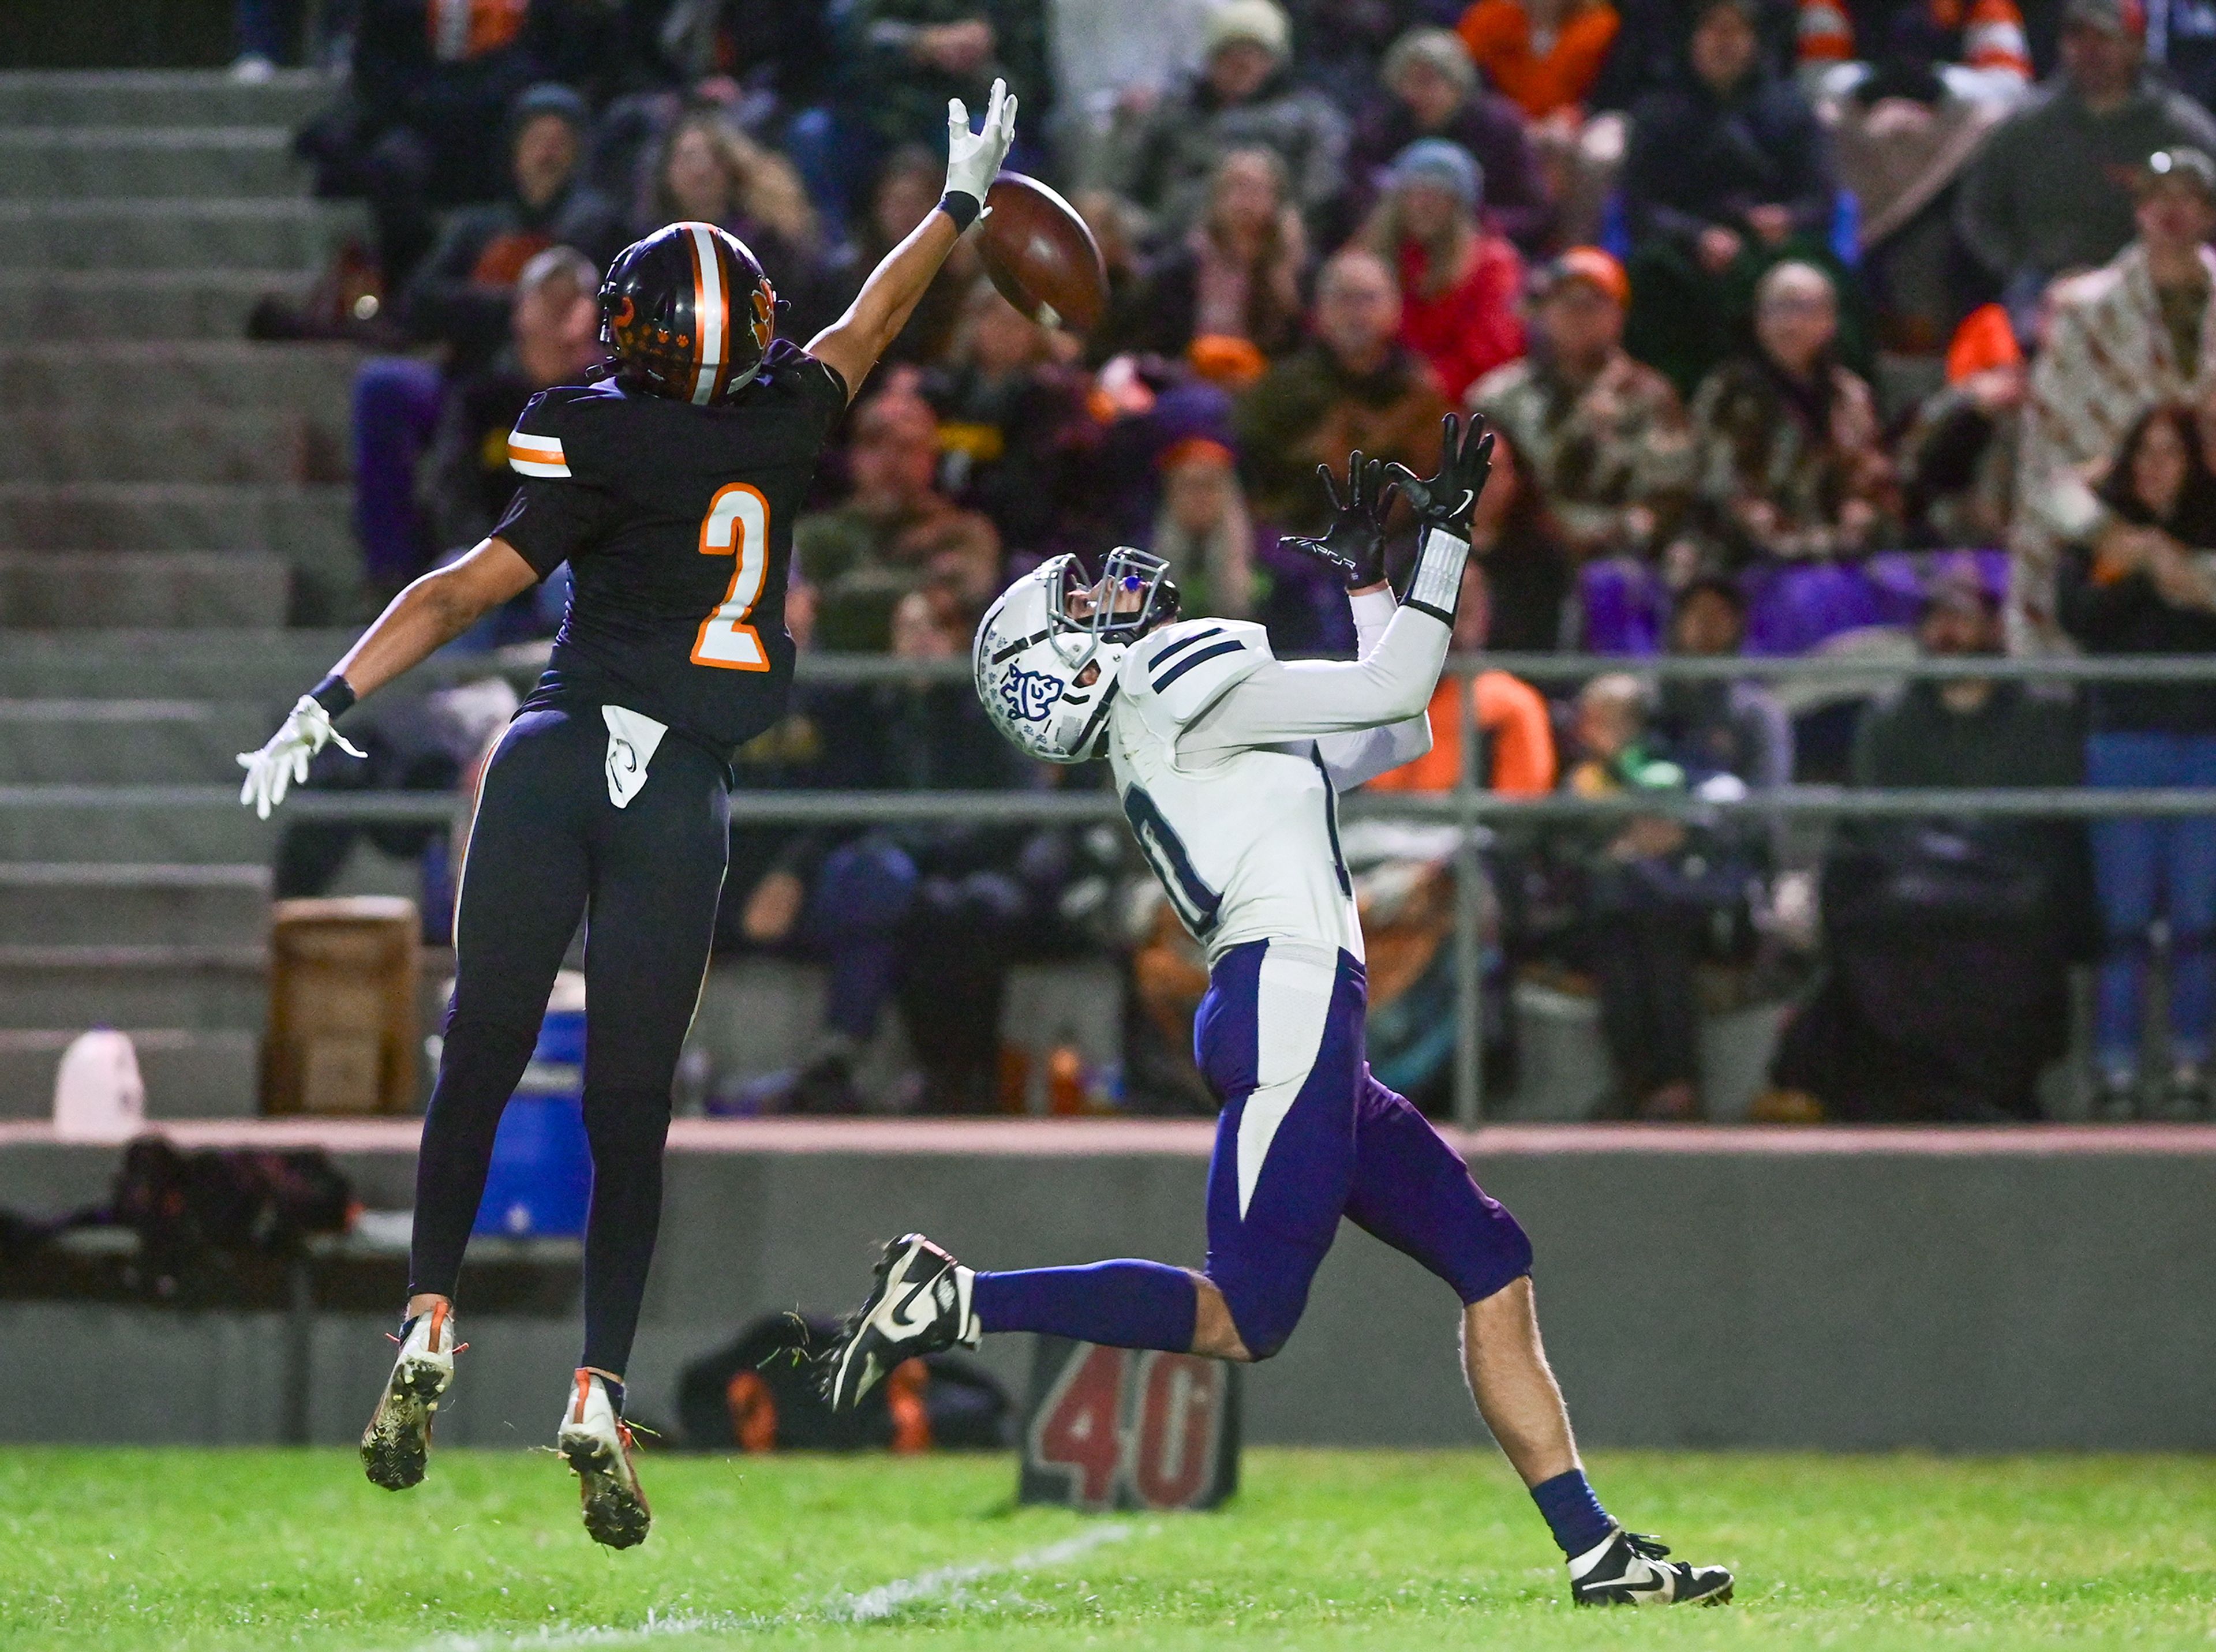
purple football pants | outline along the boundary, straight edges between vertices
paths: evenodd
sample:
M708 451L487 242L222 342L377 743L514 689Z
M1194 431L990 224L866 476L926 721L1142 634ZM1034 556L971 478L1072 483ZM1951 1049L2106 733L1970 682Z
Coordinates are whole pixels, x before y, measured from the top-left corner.
M1242 1342L1257 1360L1279 1351L1303 1312L1314 1274L1332 1245L1342 1215L1411 1257L1449 1284L1466 1305L1487 1298L1530 1270L1532 1247L1513 1216L1477 1187L1462 1158L1407 1101L1373 1078L1364 1056L1365 973L1351 955L1259 941L1234 948L1216 962L1196 1022L1196 1059L1222 1106L1209 1178L1207 1278L1222 1293ZM1184 1350L1191 1346L1194 1305L1189 1275L1158 1263L1115 1261L1088 1268L979 1274L976 1305L987 1331L1037 1330L1105 1344Z
M1362 965L1343 950L1333 958L1277 941L1237 946L1216 962L1196 1022L1196 1054L1207 1083L1223 1102L1210 1175L1208 1278L1222 1292L1243 1342L1257 1359L1280 1349L1304 1310L1311 1281L1345 1217L1443 1279L1466 1305L1487 1298L1530 1270L1532 1247L1515 1218L1478 1188L1462 1159L1409 1102L1374 1078L1365 1059L1366 977Z

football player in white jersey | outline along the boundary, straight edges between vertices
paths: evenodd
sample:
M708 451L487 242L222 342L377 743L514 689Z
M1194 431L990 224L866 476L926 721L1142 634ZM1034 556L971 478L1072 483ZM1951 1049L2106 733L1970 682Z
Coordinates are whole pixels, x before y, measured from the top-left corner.
M996 1333L1024 1331L1245 1361L1271 1357L1288 1340L1342 1215L1409 1256L1455 1288L1462 1302L1465 1371L1480 1412L1532 1494L1565 1556L1579 1604L1720 1603L1733 1594L1729 1570L1669 1560L1665 1547L1611 1520L1589 1486L1535 1320L1528 1237L1417 1109L1371 1076L1365 1059L1363 937L1338 838L1336 795L1424 752L1431 740L1425 712L1448 649L1474 505L1489 471L1491 437L1449 416L1441 472L1427 481L1356 454L1324 537L1291 543L1339 568L1349 585L1361 656L1355 661L1276 661L1260 625L1230 620L1176 621L1175 593L1159 559L1119 549L1090 586L1066 556L1011 586L981 622L972 658L978 691L1002 732L1029 754L1066 764L1106 755L1132 831L1181 918L1208 953L1211 985L1196 1017L1196 1057L1222 1108L1208 1188L1208 1263L1201 1273L1142 1260L1001 1273L975 1271L916 1233L888 1245L872 1291L824 1362L833 1406L852 1407L902 1360ZM1420 523L1418 562L1399 602L1385 576L1382 521L1396 487Z

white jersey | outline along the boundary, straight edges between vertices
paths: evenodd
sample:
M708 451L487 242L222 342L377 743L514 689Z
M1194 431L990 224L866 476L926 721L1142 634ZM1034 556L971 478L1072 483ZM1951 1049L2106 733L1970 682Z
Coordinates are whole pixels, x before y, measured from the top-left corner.
M1361 657L1355 661L1275 661L1260 625L1228 620L1185 621L1145 636L1119 662L1106 751L1134 833L1179 916L1214 961L1232 947L1261 939L1287 941L1364 956L1351 881L1339 848L1337 795L1428 752L1431 737L1425 709L1443 666L1467 545L1437 531L1428 535L1406 606L1381 591L1352 599Z

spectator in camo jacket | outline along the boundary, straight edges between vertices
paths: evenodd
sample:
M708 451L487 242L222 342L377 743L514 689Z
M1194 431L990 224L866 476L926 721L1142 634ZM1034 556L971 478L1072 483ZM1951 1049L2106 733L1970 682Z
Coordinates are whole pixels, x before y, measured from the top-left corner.
M1546 519L1574 562L1609 556L1647 557L1673 532L1690 494L1693 459L1691 427L1675 390L1660 374L1631 359L1622 344L1629 288L1623 267L1606 252L1587 246L1567 252L1542 272L1533 312L1537 343L1532 356L1499 369L1478 382L1468 405L1488 418L1500 441L1512 451L1517 476L1539 494Z
M1698 486L1708 525L1712 566L1727 568L1764 559L1805 561L1881 548L1896 535L1897 487L1869 385L1832 355L1837 328L1837 293L1828 276L1813 265L1791 261L1772 267L1756 289L1756 352L1718 368L1702 384L1692 408L1698 449Z

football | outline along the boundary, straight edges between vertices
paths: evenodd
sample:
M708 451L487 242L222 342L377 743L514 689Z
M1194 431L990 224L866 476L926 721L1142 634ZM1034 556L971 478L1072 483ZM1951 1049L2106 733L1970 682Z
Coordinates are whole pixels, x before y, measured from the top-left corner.
M983 263L998 291L1022 313L1043 325L1085 332L1100 321L1107 301L1105 267L1092 233L1074 209L1052 188L1026 175L1002 171L989 189L979 242Z

